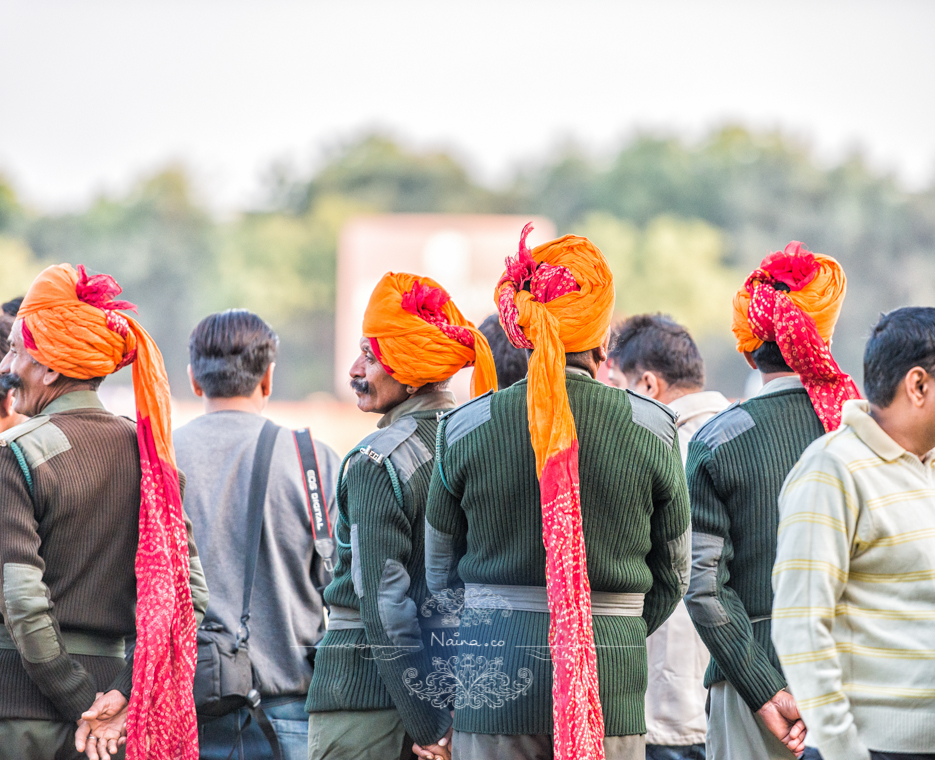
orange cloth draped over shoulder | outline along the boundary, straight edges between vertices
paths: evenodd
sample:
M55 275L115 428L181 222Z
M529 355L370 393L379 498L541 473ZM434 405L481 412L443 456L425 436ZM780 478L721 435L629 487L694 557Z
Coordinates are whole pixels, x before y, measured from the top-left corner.
M405 385L421 386L446 380L465 366L474 366L471 384L472 397L497 389L496 371L491 350L485 336L462 315L445 289L431 278L405 273L389 272L382 277L371 295L363 320L363 335L370 340L374 353L386 372Z
M196 658L196 628L190 588L188 546L170 426L170 391L162 356L152 337L134 320L117 310L136 310L133 304L113 300L122 290L110 275L88 276L82 265L76 270L65 264L47 268L34 280L19 309L25 348L36 361L70 378L87 379L106 376L131 363L142 474L138 548L135 566L137 582L137 644L134 656L133 683L128 716L126 757L130 760L165 758L194 760L198 757L197 725L192 690Z
M495 298L502 326L514 347L532 349L528 372L527 401L529 427L539 480L550 622L549 640L553 666L554 754L557 760L584 758L603 760L604 723L599 695L590 598L581 511L577 435L566 389L565 354L589 350L601 346L608 334L614 303L613 278L604 256L588 239L570 234L529 251L525 242L532 226L523 229L518 254L506 260L506 271L496 287Z

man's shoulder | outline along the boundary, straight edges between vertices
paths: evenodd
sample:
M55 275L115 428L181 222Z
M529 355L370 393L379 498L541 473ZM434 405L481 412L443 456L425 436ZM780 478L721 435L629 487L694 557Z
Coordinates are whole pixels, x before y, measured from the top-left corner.
M125 438L128 444L133 445L136 441L134 424L130 421L107 412L102 413L96 410L93 418L83 417L79 420L75 413L44 415L38 415L0 434L0 447L16 447L22 454L30 467L34 468L71 449L74 442L69 436L70 430L73 438L79 426L83 432L95 429L94 435ZM88 436L83 434L80 438L87 444Z
M655 400L626 389L625 394L629 401L631 409L631 419L634 424L647 430L658 438L668 447L672 446L677 434L677 414L669 407Z
M489 391L459 406L442 416L446 446L450 448L455 443L491 420L492 415L491 406L494 395L493 391Z
M385 428L378 430L364 438L355 448L357 453L350 457L349 468L367 461L382 468L389 459L401 483L405 483L419 467L434 458L434 451L427 446L417 434L419 420L410 414L396 420Z
M692 442L702 444L712 453L725 444L735 440L755 429L756 425L754 418L746 408L743 402L735 402L721 412L715 415L698 429L692 438Z

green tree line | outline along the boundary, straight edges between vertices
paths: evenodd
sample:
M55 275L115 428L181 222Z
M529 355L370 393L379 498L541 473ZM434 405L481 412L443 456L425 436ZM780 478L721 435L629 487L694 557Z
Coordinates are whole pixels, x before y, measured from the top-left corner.
M739 395L747 370L733 350L730 328L730 296L761 258L794 239L840 260L848 275L849 291L833 347L842 367L859 377L863 342L878 314L899 305L932 305L935 288L935 188L909 193L892 177L872 170L858 154L832 167L821 166L807 146L780 133L759 133L733 126L715 131L699 143L647 134L630 140L609 160L597 160L571 147L519 171L505 188L494 189L477 182L463 164L445 152L414 151L383 135L371 135L335 150L312 176L299 176L294 167L278 165L269 174L264 207L222 219L212 215L197 201L184 168L175 165L142 180L126 195L100 197L79 213L51 214L23 206L9 182L0 181L0 297L20 294L39 268L64 260L113 274L140 308L140 318L161 345L176 393L186 384L187 336L196 322L210 311L236 306L250 308L269 320L283 340L276 385L279 398L296 398L331 389L337 239L342 225L356 213L425 212L542 214L556 221L559 231L586 234L604 251L614 271L619 315L660 310L671 314L695 331L707 359L710 385Z

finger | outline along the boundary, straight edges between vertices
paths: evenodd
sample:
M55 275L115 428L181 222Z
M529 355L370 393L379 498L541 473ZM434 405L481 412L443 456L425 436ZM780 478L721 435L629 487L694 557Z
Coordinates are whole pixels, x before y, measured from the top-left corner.
M100 758L97 749L97 737L92 736L88 738L88 742L86 748L86 754L89 760L100 760Z
M108 752L112 755L116 755L118 752L118 745L117 740L112 738L107 741L107 746Z
M80 753L84 752L88 736L90 732L90 727L86 721L80 721L75 734L75 742L76 750Z
M82 719L87 721L96 720L99 718L100 712L100 708L96 706L96 702L95 704L81 715Z

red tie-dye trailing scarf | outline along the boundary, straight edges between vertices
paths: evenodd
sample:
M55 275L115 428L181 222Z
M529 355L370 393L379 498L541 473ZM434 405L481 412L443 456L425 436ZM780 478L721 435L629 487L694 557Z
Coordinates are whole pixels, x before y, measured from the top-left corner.
M799 375L826 432L835 431L840 425L842 404L847 400L860 398L860 394L851 377L840 370L827 345L819 334L814 319L793 303L782 287L796 292L809 284L817 274L818 265L811 253L799 244L766 258L762 266L748 277L745 287L751 298L747 316L752 332L759 340L776 342L787 364Z
M130 760L198 760L197 722L192 692L196 658L196 627L190 587L187 539L170 427L170 391L162 357L152 337L134 320L116 309L136 309L132 304L113 300L122 288L108 275L89 277L82 266L77 272L66 264L47 268L32 285L20 309L26 348L37 361L67 376L82 379L105 376L132 362L137 428L142 475L138 549L135 564L137 584L136 642L132 689L128 712L126 757Z
M565 348L560 340L556 319L544 306L559 297L582 290L569 268L536 262L524 243L532 228L529 224L523 231L518 254L506 260L506 273L498 284L498 307L501 323L514 346L534 349L529 365L527 400L531 439L536 456L541 498L543 541L546 551L546 581L550 618L549 643L553 666L554 757L558 760L577 758L603 760L604 724L600 699L581 509L577 436L565 385Z

